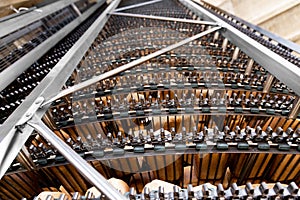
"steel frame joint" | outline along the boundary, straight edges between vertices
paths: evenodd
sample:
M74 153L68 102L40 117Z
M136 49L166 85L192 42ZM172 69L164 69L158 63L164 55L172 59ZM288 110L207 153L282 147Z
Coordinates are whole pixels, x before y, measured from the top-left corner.
M111 185L102 175L85 160L79 155L69 146L63 141L49 128L41 121L37 115L31 120L26 123L33 128L38 132L58 150L70 163L102 193L106 195L106 197L110 199L114 199L125 200L126 198Z
M106 79L132 68L149 60L174 49L193 41L213 32L217 31L221 29L221 27L214 27L207 30L190 37L173 44L149 54L131 62L114 69L85 81L77 84L64 90L63 90L54 96L46 100L42 105L42 107L47 105L60 98L82 89L102 80Z
M41 106L44 101L44 97L38 97L32 105L27 111L21 118L15 126L17 129L18 130L20 131L20 128L24 126L30 119L32 119L33 116L40 107L41 109Z

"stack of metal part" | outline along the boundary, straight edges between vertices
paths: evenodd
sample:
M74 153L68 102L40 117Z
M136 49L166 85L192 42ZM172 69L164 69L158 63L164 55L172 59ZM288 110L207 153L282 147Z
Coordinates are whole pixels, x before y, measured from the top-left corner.
M259 28L208 4L198 4L188 0L155 0L151 1L115 0L109 3L102 1L94 2L82 0L67 0L53 3L41 8L42 12L29 12L0 23L0 146L0 199L31 199L44 191L65 192L75 199L270 199L299 199L300 173L300 98L300 78L299 59L300 47ZM144 189L145 185L155 179L165 181L187 189L167 193L162 188L155 190ZM106 181L112 177L121 179L132 188L126 195L121 194ZM101 197L83 195L93 185L102 193ZM210 191L205 187L209 183L217 186ZM275 183L269 190L265 183ZM201 189L196 191L192 188L200 185ZM250 184L258 184L257 188ZM68 198L63 195L60 199Z

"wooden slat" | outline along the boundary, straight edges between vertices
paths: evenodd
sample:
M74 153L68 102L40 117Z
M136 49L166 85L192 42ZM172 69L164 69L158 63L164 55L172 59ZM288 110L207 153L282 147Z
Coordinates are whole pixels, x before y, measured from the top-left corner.
M12 194L13 194L14 197L11 199L21 199L23 195L19 190L13 187L11 183L6 180L5 175L2 179L1 183L2 187L1 188L3 187L4 188Z
M276 155L276 157L272 163L271 168L268 172L267 179L274 182L281 181L279 182L285 181L289 181L294 180L296 176L299 171L300 167L300 155L298 154L286 154L288 155L282 154L278 154L280 155ZM289 172L293 171L292 172L292 173Z

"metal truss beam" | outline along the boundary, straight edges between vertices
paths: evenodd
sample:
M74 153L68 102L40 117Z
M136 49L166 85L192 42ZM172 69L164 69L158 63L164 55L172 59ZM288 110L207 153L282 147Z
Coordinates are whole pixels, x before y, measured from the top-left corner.
M254 59L256 62L262 66L269 72L282 82L286 84L290 88L298 95L300 95L300 89L299 85L300 79L300 68L293 64L288 61L259 43L238 30L224 21L219 18L200 6L190 0L179 0L186 6L196 14L205 20L209 20L220 24L225 28L222 34L225 37L250 57Z
M130 9L135 8L136 8L152 4L163 1L161 0L153 0L151 1L145 2L132 5L119 8L115 10L117 12Z
M26 141L33 131L33 128L27 125L23 125L28 119L19 119L28 114L30 116L35 113L30 112L30 108L36 101L40 97L50 98L50 95L59 92L82 58L84 54L88 49L104 26L109 17L109 13L113 11L119 4L120 0L117 0L112 2L85 33L73 46L67 53L32 92L26 99L8 118L1 127L0 134L0 144L1 148L0 155L0 179L4 175L6 171L15 158ZM36 111L36 116L41 119L49 107L45 107ZM17 129L16 125L19 125Z
M298 44L283 38L262 28L258 26L248 22L236 16L234 16L231 14L221 9L214 6L206 1L204 1L204 3L212 7L221 11L227 15L232 17L236 19L240 22L244 24L250 28L260 33L277 42L285 47L287 47L294 51L298 53L300 53L300 45L298 45Z
M110 14L113 15L121 16L134 17L139 18L152 19L156 20L171 21L179 22L190 23L196 24L213 25L219 25L216 23L208 21L196 20L186 19L180 18L164 17L160 16L146 15L137 14L127 13L118 12L114 12Z
M55 34L50 37L42 43L32 50L25 55L17 61L8 67L0 73L0 92L4 89L29 67L38 59L41 57L68 34L74 29L83 21L86 19L93 13L102 5L106 2L102 0L101 1L92 7L81 15L75 19L70 23L64 27Z
M61 0L63 1L58 1L54 3L52 3L41 8L38 9L42 11L43 12L36 12L32 11L28 13L19 16L5 21L0 23L0 38L19 29L39 20L67 6L79 0Z
M108 199L116 199L121 200L126 198L113 187L99 172L90 165L70 147L63 141L50 129L38 118L36 119L35 117L27 123L29 125L35 129L38 132L58 150L76 169L96 187L100 191L105 194Z
M86 81L80 83L62 91L42 104L42 106L46 105L54 101L55 100L65 96L79 90L89 86L97 82L108 78L113 76L130 69L149 60L167 52L177 48L190 42L200 38L208 34L216 31L222 28L223 27L215 27L210 29L209 29L193 36L185 39L179 42L159 50L146 56L144 56L138 59L114 69L107 72L98 76L96 76Z

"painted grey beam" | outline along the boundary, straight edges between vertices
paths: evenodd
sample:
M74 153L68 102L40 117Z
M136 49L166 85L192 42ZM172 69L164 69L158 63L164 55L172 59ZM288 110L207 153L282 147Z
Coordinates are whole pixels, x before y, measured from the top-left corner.
M71 5L72 7L78 15L79 16L82 14L80 10L78 8L73 2Z
M298 53L300 53L300 45L291 41L285 39L266 30L260 27L249 23L245 23L245 21L243 21L244 24L260 33L261 33L271 39L277 42L285 47L289 48L294 51Z
M92 7L63 28L36 47L4 70L0 73L0 92L4 89L29 67L38 59L42 56L74 29L81 23L85 20L101 6L105 3L105 0L101 0L101 1Z
M252 58L269 72L282 82L284 83L298 95L300 95L300 68L286 60L280 56L254 40L233 27L222 20L205 9L190 0L179 0L186 6L199 16L204 19L219 23L223 26L225 31L221 32L224 37L225 37L250 57Z
M294 51L300 53L300 45L291 41L285 39L279 36L264 29L260 27L246 21L225 11L219 8L217 8L211 4L205 1L203 2L206 4L207 4L212 7L222 11L222 12L231 17L236 19L240 22L244 24L250 28L260 33L277 42L284 46L289 48Z
M22 29L16 32L11 33L7 36L3 38L0 39L0 47L2 47L6 45L6 44L15 40L15 39L20 37L26 34L27 34L33 30L42 26L43 25L42 21L37 21L27 26L25 27L27 28L22 28Z
M79 0L61 0L43 7L42 7L38 9L43 11L42 12L38 12L34 11L30 12L0 23L0 38L6 35L26 26L45 17L46 16L59 10Z
M147 1L145 2L132 5L123 7L116 9L115 8L115 12L126 10L134 8L136 8L148 5L162 1L163 0L154 0L150 1Z
M16 13L11 14L0 18L0 23L11 19L17 17L26 13L28 13L35 10L36 9L38 8L34 6L35 7L31 7L27 9L29 10L23 10L22 12Z
M50 129L40 120L42 119L36 119L35 117L27 123L32 127L38 132L58 150L76 169L100 191L109 199L116 200L126 200L125 196L124 196L119 192L95 169L85 160L77 153L63 141Z
M126 13L118 12L114 12L110 14L113 15L121 16L134 17L139 18L152 19L156 20L171 21L179 22L190 23L196 24L213 25L218 25L217 23L206 21L197 20L193 20L181 18L164 17L160 16L146 15L138 14Z
M20 123L20 117L25 115L29 112L29 108L40 96L44 96L46 98L50 98L50 95L55 94L59 92L78 64L81 60L83 55L88 49L104 26L109 17L109 13L113 11L119 4L120 0L114 0L108 7L98 18L85 33L73 46L40 83L30 94L26 99L9 117L2 125L0 131L0 144L1 148L0 155L0 180L20 150L34 129L26 124L22 129L22 133L18 132L15 126ZM48 107L46 106L36 112L37 117L42 118Z
M220 27L215 27L210 29L209 29L193 36L185 39L179 42L172 45L166 47L148 55L142 57L138 59L126 64L114 69L107 72L98 76L96 76L90 79L73 86L62 91L48 100L41 105L43 106L49 104L55 100L65 96L79 90L91 85L97 82L108 78L113 76L130 69L149 60L172 50L190 42L202 37L208 34L216 31L222 28Z

